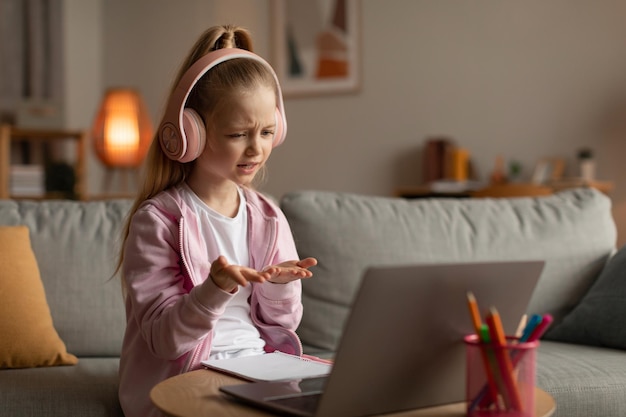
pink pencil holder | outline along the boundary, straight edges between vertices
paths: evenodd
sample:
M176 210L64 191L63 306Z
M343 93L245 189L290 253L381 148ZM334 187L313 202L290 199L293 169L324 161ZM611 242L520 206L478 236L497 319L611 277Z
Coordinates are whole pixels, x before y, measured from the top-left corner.
M519 343L515 337L509 337L505 346L481 343L476 335L469 335L464 338L466 349L466 383L467 417L478 417L494 416L503 417L534 417L535 407L535 385L536 351L539 341Z

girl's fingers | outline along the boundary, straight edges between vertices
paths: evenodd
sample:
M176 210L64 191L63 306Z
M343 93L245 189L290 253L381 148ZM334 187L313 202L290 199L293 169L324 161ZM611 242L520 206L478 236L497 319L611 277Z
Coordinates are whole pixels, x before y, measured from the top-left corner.
M241 271L242 276L246 281L251 282L263 282L268 279L272 275L266 272L259 272L255 270L247 268L246 269Z
M309 268L313 266L317 265L317 261L315 258L309 257L307 258L306 258L297 262L297 266L301 267L302 268Z

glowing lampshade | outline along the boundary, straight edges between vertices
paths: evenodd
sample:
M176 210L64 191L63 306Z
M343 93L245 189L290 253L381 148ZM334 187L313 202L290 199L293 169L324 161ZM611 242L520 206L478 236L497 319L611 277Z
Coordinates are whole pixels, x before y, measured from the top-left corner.
M96 154L103 163L110 167L126 167L131 168L138 167L144 158L152 138L152 125L141 96L134 89L116 88L107 91L101 104L94 123L92 132Z

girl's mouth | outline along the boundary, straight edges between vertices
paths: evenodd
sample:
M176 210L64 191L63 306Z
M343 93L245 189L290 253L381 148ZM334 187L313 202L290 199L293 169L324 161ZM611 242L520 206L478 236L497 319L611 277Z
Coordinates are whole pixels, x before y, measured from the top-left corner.
M250 163L246 164L238 164L238 167L245 169L251 169L257 166L257 164L255 163Z
M254 173L259 164L257 163L249 163L245 164L239 164L237 165L238 169L242 170L244 173L249 174Z

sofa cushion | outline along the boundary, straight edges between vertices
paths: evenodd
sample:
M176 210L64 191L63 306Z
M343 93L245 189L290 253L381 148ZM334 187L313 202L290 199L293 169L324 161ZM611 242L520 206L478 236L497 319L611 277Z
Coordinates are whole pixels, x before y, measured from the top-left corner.
M557 322L573 308L594 281L615 247L616 233L608 197L592 189L578 189L538 198L486 199L428 199L414 200L317 191L300 191L287 194L281 200L281 206L291 226L300 257L315 256L320 263L313 270L314 278L303 281L304 316L298 332L304 344L318 350L335 350L347 315L364 271L368 266L428 263L520 260L546 260L546 265L529 304L529 313L551 313Z
M574 343L593 345L622 349L626 349L626 327L624 323L626 315L626 247L623 247L613 256L593 286L571 313L567 315L559 325L555 326L546 334L546 338L553 340Z
M20 368L61 365L72 365L77 363L77 357L67 353L65 345L58 335L54 327L43 285L41 281L36 259L31 247L28 228L23 226L0 227L0 335L0 368Z
M626 353L620 350L542 340L538 349L536 373L536 385L553 396L557 405L554 417L591 417L626 416Z
M132 204L131 200L113 200L85 202L54 200L40 201L21 201L0 200L0 225L26 225L30 230L31 243L38 263L53 321L58 334L66 344L68 351L78 356L119 356L126 322L120 280L112 276L116 266L121 231L124 220Z
M0 371L0 416L49 416L112 417L124 417L118 398L118 376L119 358L81 358L78 364L74 366L5 370Z

